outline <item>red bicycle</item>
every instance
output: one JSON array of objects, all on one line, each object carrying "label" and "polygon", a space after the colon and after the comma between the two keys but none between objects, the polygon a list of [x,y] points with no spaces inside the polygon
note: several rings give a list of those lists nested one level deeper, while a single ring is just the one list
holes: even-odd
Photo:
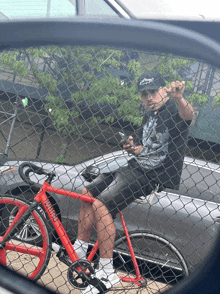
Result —
[{"label": "red bicycle", "polygon": [[[36,184],[30,178],[30,173],[34,173],[46,176],[46,179],[41,187],[37,187],[38,191],[31,204],[19,198],[6,196],[0,198],[0,207],[4,206],[4,208],[14,212],[14,218],[9,222],[8,227],[1,228],[0,237],[0,263],[24,275],[30,279],[37,281],[43,274],[47,266],[51,256],[52,246],[52,231],[54,230],[59,237],[62,244],[56,256],[68,265],[68,270],[67,274],[68,280],[73,287],[80,289],[85,289],[90,282],[95,269],[92,262],[98,249],[98,241],[95,243],[86,260],[80,260],[72,245],[67,233],[64,228],[48,197],[47,192],[56,193],[68,197],[76,198],[88,202],[94,202],[95,198],[62,189],[52,187],[51,183],[56,176],[55,172],[49,172],[29,162],[24,162],[19,167],[19,172],[22,179],[29,184],[32,189],[36,189]],[[147,284],[146,279],[142,276],[135,256],[134,251],[123,216],[121,211],[120,216],[134,268],[135,272],[135,276],[121,276],[122,282],[132,283],[140,289],[146,288]],[[32,227],[40,233],[42,241],[40,245],[34,246],[16,237],[29,222],[32,222]]]}]

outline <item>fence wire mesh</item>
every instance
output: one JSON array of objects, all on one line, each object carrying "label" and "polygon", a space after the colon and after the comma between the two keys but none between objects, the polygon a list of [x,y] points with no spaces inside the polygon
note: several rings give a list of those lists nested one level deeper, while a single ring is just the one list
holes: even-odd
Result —
[{"label": "fence wire mesh", "polygon": [[[121,279],[119,283],[109,282],[115,286],[109,290],[124,293],[160,293],[174,285],[201,265],[211,249],[217,234],[219,219],[220,186],[219,147],[220,130],[218,126],[220,119],[220,71],[214,67],[198,60],[186,59],[177,56],[123,49],[102,47],[62,47],[51,46],[45,47],[3,51],[0,55],[0,144],[1,148],[0,185],[1,194],[0,203],[1,222],[0,227],[1,241],[3,245],[0,249],[0,262],[15,271],[59,293],[81,293],[88,286],[94,267],[96,277],[103,270],[102,276],[109,280],[108,269],[113,265],[117,273],[115,277]],[[81,194],[86,191],[95,191],[92,185],[100,176],[104,185],[97,193],[101,202],[87,203],[66,194],[59,195],[57,191],[46,192],[53,208],[46,198],[11,234],[7,229],[13,227],[18,220],[19,212],[23,213],[32,202],[45,177],[33,173],[30,166],[25,172],[38,186],[34,186],[22,178],[18,168],[23,161],[32,163],[46,170],[55,172],[56,176],[51,186]],[[70,240],[79,254],[89,255],[98,237],[99,249],[89,261],[75,261],[69,244],[63,243],[62,237],[64,233]],[[133,137],[135,146],[143,147],[124,149],[119,132]],[[166,85],[158,85],[155,77],[138,79],[145,73],[161,74]],[[174,98],[174,93],[182,90],[186,103],[182,108]],[[60,220],[65,231],[55,230],[53,225]],[[128,230],[131,244],[126,240],[123,219]],[[149,121],[157,125],[146,135]],[[157,85],[157,92],[152,92],[152,88],[146,88],[152,82]],[[179,83],[172,89],[173,81],[185,81],[185,86]],[[108,266],[101,269],[103,258],[108,261]],[[131,246],[137,261],[137,266],[132,260]],[[110,203],[112,195],[118,195],[113,201],[117,209]],[[139,94],[137,85],[146,87]],[[177,174],[181,175],[180,184],[175,179]],[[178,162],[184,157],[183,167]],[[113,262],[110,252],[113,245]],[[174,106],[167,107],[171,100]],[[122,208],[124,219],[119,212]],[[190,132],[187,138],[186,129]]]}]

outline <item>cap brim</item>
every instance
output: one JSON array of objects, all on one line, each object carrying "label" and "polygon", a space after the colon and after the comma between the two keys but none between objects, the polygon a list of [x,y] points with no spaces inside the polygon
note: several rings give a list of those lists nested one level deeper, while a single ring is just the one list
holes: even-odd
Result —
[{"label": "cap brim", "polygon": [[156,87],[152,85],[152,86],[147,87],[143,87],[138,91],[141,92],[142,92],[146,90],[146,91],[149,90],[158,90],[159,88],[160,87]]}]

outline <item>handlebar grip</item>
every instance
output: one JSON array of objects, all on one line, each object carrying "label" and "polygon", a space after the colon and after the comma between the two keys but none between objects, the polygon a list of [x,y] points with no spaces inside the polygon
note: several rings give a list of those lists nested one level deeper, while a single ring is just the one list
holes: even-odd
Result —
[{"label": "handlebar grip", "polygon": [[[21,164],[18,169],[20,177],[21,177],[23,181],[30,185],[32,189],[39,190],[40,186],[39,184],[32,181],[31,181],[29,176],[30,172],[32,172],[36,173],[40,175],[48,175],[49,173],[42,168],[32,163],[28,162],[25,162]],[[27,167],[28,168],[24,174],[24,169]]]},{"label": "handlebar grip", "polygon": [[29,167],[33,172],[38,174],[41,175],[43,174],[46,175],[48,174],[48,172],[44,170],[44,169],[40,167],[35,165],[35,164],[29,162],[25,162],[23,163],[19,166],[19,170],[22,169],[22,171],[25,167]]}]

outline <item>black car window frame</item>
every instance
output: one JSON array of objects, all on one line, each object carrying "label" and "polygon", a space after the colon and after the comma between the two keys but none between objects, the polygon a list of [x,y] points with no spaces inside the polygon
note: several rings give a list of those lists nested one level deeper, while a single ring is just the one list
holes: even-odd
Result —
[{"label": "black car window frame", "polygon": [[[131,47],[153,51],[159,51],[168,52],[183,56],[201,59],[214,65],[220,68],[220,45],[216,42],[204,36],[189,30],[158,22],[150,22],[118,20],[100,20],[77,19],[73,20],[61,20],[33,21],[1,22],[1,34],[0,49],[25,47],[52,44],[62,45],[67,44],[74,45],[78,44],[83,45],[93,45],[104,44]],[[219,270],[220,258],[219,250],[220,246],[220,234],[219,234],[211,253],[204,262],[202,267],[194,272],[186,279],[165,293],[194,293],[202,289],[206,293],[210,292],[215,293],[219,292],[218,282],[220,274]],[[217,22],[215,27],[217,40],[220,38],[218,32],[219,25]],[[210,285],[207,281],[213,283],[210,290]],[[9,282],[8,286],[13,283]]]}]

